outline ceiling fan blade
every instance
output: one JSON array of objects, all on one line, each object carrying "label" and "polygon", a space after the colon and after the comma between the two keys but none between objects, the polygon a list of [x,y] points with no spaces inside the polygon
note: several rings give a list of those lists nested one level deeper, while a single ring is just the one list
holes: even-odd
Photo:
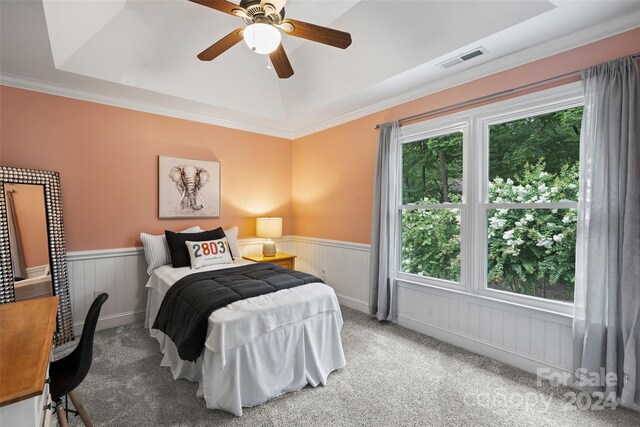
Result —
[{"label": "ceiling fan blade", "polygon": [[280,12],[285,5],[287,1],[288,0],[261,0],[261,5],[263,9],[264,10],[269,14],[276,14]]},{"label": "ceiling fan blade", "polygon": [[199,54],[198,53],[198,58],[203,61],[210,61],[212,60],[239,42],[242,38],[243,29],[240,28],[233,31],[229,34],[212,45]]},{"label": "ceiling fan blade", "polygon": [[294,72],[284,49],[281,43],[276,50],[269,55],[269,57],[280,79],[286,79],[292,76]]},{"label": "ceiling fan blade", "polygon": [[283,23],[278,26],[290,35],[344,49],[350,46],[352,42],[351,35],[348,33],[320,26],[304,22],[291,19],[285,19]]},{"label": "ceiling fan blade", "polygon": [[235,16],[240,16],[244,17],[248,15],[245,9],[234,3],[224,0],[188,0],[190,1],[213,9]]}]

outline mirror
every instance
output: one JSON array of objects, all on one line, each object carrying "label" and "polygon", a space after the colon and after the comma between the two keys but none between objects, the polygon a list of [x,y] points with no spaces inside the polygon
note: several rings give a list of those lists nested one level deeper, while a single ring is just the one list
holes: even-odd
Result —
[{"label": "mirror", "polygon": [[8,230],[14,281],[15,299],[17,301],[49,296],[53,295],[52,285],[49,265],[48,242],[44,190],[43,185],[27,184],[18,184],[6,183],[5,188],[5,198],[7,210]]},{"label": "mirror", "polygon": [[54,172],[13,168],[1,166],[0,174],[0,304],[54,295],[59,297],[59,302],[54,343],[58,345],[74,340],[73,326],[68,284],[64,231],[62,216],[59,173]]}]

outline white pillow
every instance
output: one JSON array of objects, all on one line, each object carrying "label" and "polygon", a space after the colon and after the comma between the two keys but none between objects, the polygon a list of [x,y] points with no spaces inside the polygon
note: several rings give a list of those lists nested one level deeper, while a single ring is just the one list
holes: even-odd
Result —
[{"label": "white pillow", "polygon": [[[148,266],[147,272],[150,276],[154,270],[159,267],[171,263],[169,249],[165,235],[152,235],[145,233],[141,233],[140,238],[143,244],[145,256]],[[185,233],[191,233],[204,231],[199,226],[195,226],[182,231]]]},{"label": "white pillow", "polygon": [[238,232],[238,228],[239,227],[235,226],[223,231],[228,239],[229,246],[232,254],[232,259],[240,259],[241,256],[238,244],[238,237],[237,239]]},{"label": "white pillow", "polygon": [[186,241],[187,248],[189,252],[191,263],[191,268],[194,269],[210,265],[233,263],[233,261],[229,247],[228,239],[225,237],[217,240],[201,241],[194,242],[190,241]]}]

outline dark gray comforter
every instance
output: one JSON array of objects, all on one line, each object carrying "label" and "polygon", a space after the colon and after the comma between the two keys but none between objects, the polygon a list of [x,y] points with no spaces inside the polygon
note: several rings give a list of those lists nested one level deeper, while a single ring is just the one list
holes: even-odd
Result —
[{"label": "dark gray comforter", "polygon": [[236,301],[270,293],[314,282],[323,282],[321,279],[306,273],[286,269],[271,263],[258,263],[227,269],[195,273],[178,280],[169,290],[164,297],[152,328],[158,329],[171,338],[182,360],[196,361],[203,350],[207,335],[208,319],[213,311]]}]

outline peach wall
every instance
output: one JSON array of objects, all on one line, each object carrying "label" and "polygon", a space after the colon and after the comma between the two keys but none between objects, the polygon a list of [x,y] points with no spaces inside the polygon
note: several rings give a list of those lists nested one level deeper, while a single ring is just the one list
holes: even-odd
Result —
[{"label": "peach wall", "polygon": [[[166,229],[178,230],[197,224],[208,228],[239,225],[241,237],[255,236],[255,217],[264,214],[284,217],[284,232],[290,234],[292,230],[291,199],[291,142],[282,139],[114,107],[28,91],[0,85],[0,164],[7,166],[59,171],[61,180],[64,218],[68,251],[131,247],[139,244],[140,231],[160,234]],[[221,165],[221,217],[217,219],[158,220],[157,166],[159,155],[219,161]]]},{"label": "peach wall", "polygon": [[629,32],[535,62],[502,72],[439,92],[294,141],[293,146],[293,175],[292,194],[295,223],[293,231],[296,235],[365,243],[370,243],[370,235],[374,168],[376,157],[377,131],[373,128],[376,124],[396,120],[408,116],[454,104],[560,75],[640,51],[640,29]]},{"label": "peach wall", "polygon": [[14,209],[20,233],[21,241],[23,247],[25,266],[27,268],[45,265],[49,265],[48,243],[48,237],[45,208],[44,187],[40,185],[13,184],[15,185],[5,185],[5,191],[16,190],[13,194],[14,205]]},{"label": "peach wall", "polygon": [[[291,142],[277,138],[7,87],[0,85],[0,165],[59,171],[61,175],[67,243],[69,251],[128,247],[139,245],[138,232],[162,233],[163,229],[180,229],[196,224],[206,227],[239,225],[241,238],[255,235],[254,217],[267,214],[285,217],[283,233],[365,243],[370,241],[372,191],[377,138],[376,124],[445,106],[552,77],[640,51],[640,33],[639,29],[421,98]],[[164,155],[220,161],[222,191],[221,218],[206,220],[158,220],[157,215],[157,155]]]}]

